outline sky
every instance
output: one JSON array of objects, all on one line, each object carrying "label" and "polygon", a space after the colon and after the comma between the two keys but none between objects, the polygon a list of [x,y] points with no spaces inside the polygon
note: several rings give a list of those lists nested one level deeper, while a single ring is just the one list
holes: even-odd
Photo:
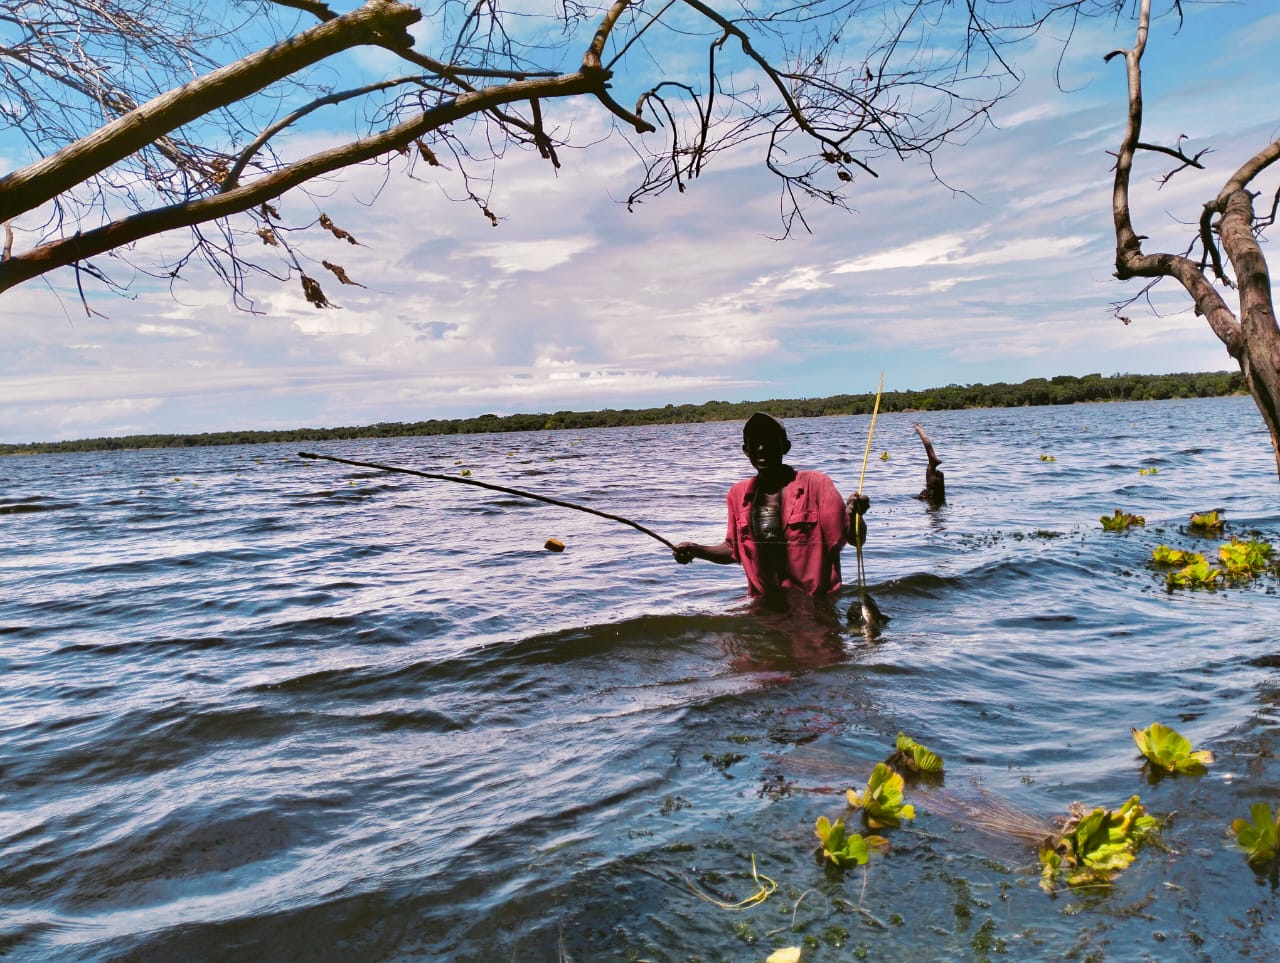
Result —
[{"label": "sky", "polygon": [[[1112,304],[1137,293],[1141,283],[1115,281],[1110,206],[1112,156],[1122,132],[1125,107],[1123,65],[1102,55],[1132,42],[1132,26],[1096,21],[1079,31],[1066,51],[1048,35],[1015,51],[1024,84],[994,114],[997,127],[935,157],[935,174],[921,162],[879,164],[880,178],[857,181],[849,210],[807,210],[811,230],[779,241],[779,189],[750,148],[721,157],[685,191],[647,200],[630,213],[622,202],[638,173],[633,152],[615,137],[563,155],[559,172],[535,156],[512,153],[498,166],[489,207],[500,217],[498,227],[433,183],[383,179],[380,168],[358,168],[313,197],[286,196],[285,212],[304,219],[324,210],[361,243],[318,236],[306,251],[341,264],[364,288],[324,284],[337,308],[318,310],[304,300],[297,285],[255,279],[249,290],[262,314],[238,312],[217,280],[194,271],[170,289],[139,283],[130,297],[92,290],[87,317],[68,275],[30,282],[0,295],[0,443],[136,434],[338,426],[499,414],[834,395],[892,390],[1070,375],[1229,370],[1234,362],[1172,284],[1115,318]],[[1204,172],[1186,171],[1158,191],[1153,181],[1167,166],[1152,156],[1139,157],[1133,214],[1147,251],[1184,251],[1201,207],[1243,160],[1280,135],[1280,76],[1271,68],[1280,37],[1280,10],[1267,0],[1189,7],[1182,31],[1165,21],[1154,26],[1145,65],[1146,141],[1212,148]],[[548,108],[589,140],[608,123],[590,104]]]}]

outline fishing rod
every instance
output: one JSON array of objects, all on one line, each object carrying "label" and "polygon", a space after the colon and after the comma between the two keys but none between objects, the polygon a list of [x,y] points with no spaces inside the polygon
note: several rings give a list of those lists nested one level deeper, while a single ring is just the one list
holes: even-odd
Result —
[{"label": "fishing rod", "polygon": [[861,492],[862,485],[865,478],[865,473],[871,448],[875,424],[878,414],[878,409],[881,397],[883,382],[883,372],[880,377],[873,409],[873,414],[870,424],[866,446],[859,481],[858,491]]},{"label": "fishing rod", "polygon": [[[856,522],[854,536],[857,564],[857,574],[860,605],[865,614],[869,601],[872,610],[878,612],[866,591],[864,561],[862,543],[865,531],[865,523],[860,515],[855,514]],[[857,491],[861,494],[873,438],[883,386],[883,372],[881,372],[872,414]]]},{"label": "fishing rod", "polygon": [[633,520],[586,506],[530,492],[463,477],[428,472],[396,466],[358,461],[308,452],[298,452],[299,457],[329,461],[342,464],[474,486],[534,500],[590,514],[627,525],[647,535],[674,550],[674,544],[660,535]]}]

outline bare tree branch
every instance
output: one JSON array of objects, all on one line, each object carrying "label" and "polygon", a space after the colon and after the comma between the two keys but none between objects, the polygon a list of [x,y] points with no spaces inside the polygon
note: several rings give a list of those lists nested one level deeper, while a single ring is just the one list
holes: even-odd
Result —
[{"label": "bare tree branch", "polygon": [[0,178],[0,221],[37,207],[167,133],[206,114],[216,107],[224,106],[335,53],[356,46],[373,44],[394,46],[412,43],[404,29],[421,18],[420,12],[411,6],[390,1],[369,3],[345,16],[323,23],[286,42],[275,45],[156,98],[71,145],[27,167]]},{"label": "bare tree branch", "polygon": [[[1238,363],[1247,385],[1269,431],[1280,475],[1280,328],[1277,324],[1268,267],[1260,245],[1249,186],[1256,177],[1280,159],[1280,140],[1254,154],[1227,180],[1214,199],[1204,205],[1198,223],[1198,241],[1204,250],[1204,259],[1198,264],[1184,255],[1143,253],[1142,240],[1132,226],[1130,182],[1134,157],[1137,149],[1155,149],[1181,160],[1183,167],[1202,167],[1198,162],[1204,151],[1190,158],[1178,150],[1151,148],[1140,141],[1142,118],[1141,60],[1148,40],[1151,11],[1151,0],[1140,0],[1137,34],[1133,49],[1110,53],[1107,58],[1124,55],[1128,84],[1128,115],[1124,136],[1117,154],[1113,195],[1113,218],[1116,240],[1116,276],[1122,280],[1137,277],[1154,278],[1133,298],[1116,307],[1117,314],[1136,299],[1147,295],[1157,281],[1168,276],[1178,281],[1192,299],[1196,313],[1205,317],[1211,329]],[[1210,263],[1215,277],[1229,287],[1221,251],[1229,258],[1239,301],[1238,316],[1203,272]]]},{"label": "bare tree branch", "polygon": [[[487,197],[500,162],[509,150],[533,150],[559,167],[569,146],[589,146],[603,135],[624,137],[643,163],[628,202],[688,188],[724,150],[749,149],[779,179],[783,233],[807,225],[802,207],[813,202],[845,208],[862,175],[881,176],[886,159],[922,156],[936,175],[934,152],[986,124],[988,109],[1018,81],[1002,49],[1052,19],[1105,11],[1115,0],[659,0],[601,0],[504,9],[496,0],[438,0],[417,42],[408,30],[424,16],[415,0],[370,0],[343,14],[324,0],[242,0],[225,6],[178,0],[45,0],[0,6],[0,126],[21,134],[28,148],[27,165],[0,179],[0,222],[12,221],[11,253],[0,266],[0,290],[65,266],[78,266],[84,277],[123,290],[103,268],[172,280],[193,261],[206,263],[244,305],[246,277],[298,277],[302,262],[286,239],[291,228],[263,206],[354,164],[377,163],[413,180],[432,180],[497,224]],[[156,266],[134,242],[176,228],[190,233],[187,253]],[[395,70],[350,53],[368,45],[385,49],[405,65]],[[588,125],[553,103],[566,98],[603,108]],[[1009,25],[1011,6],[1031,12],[1025,23]],[[243,37],[264,38],[262,50],[244,50]],[[113,264],[87,262],[110,250]]]}]

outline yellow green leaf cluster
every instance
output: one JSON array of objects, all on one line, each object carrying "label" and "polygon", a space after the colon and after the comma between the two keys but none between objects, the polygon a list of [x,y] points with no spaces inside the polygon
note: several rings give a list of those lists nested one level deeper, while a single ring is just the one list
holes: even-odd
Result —
[{"label": "yellow green leaf cluster", "polygon": [[872,829],[897,827],[902,819],[914,819],[914,807],[904,802],[903,791],[904,781],[902,776],[884,763],[879,763],[871,773],[865,791],[860,795],[852,789],[847,790],[846,797],[852,807],[861,809],[866,823]]},{"label": "yellow green leaf cluster", "polygon": [[1131,733],[1139,751],[1155,766],[1164,771],[1201,775],[1214,760],[1212,752],[1207,750],[1193,750],[1190,741],[1173,729],[1157,722],[1153,723],[1144,730],[1132,728]]},{"label": "yellow green leaf cluster", "polygon": [[1177,571],[1171,572],[1166,576],[1166,587],[1171,588],[1211,587],[1222,581],[1223,575],[1221,570],[1210,565],[1204,557],[1196,555],[1192,561]]},{"label": "yellow green leaf cluster", "polygon": [[1229,542],[1221,544],[1217,550],[1221,567],[1211,565],[1203,554],[1172,548],[1162,544],[1152,550],[1152,565],[1178,568],[1166,576],[1166,587],[1171,588],[1213,587],[1227,579],[1240,580],[1255,578],[1265,572],[1272,563],[1274,549],[1270,543],[1252,540],[1247,541],[1234,538]]},{"label": "yellow green leaf cluster", "polygon": [[1128,867],[1134,861],[1137,845],[1159,824],[1156,818],[1145,813],[1138,796],[1134,795],[1116,811],[1096,808],[1068,825],[1061,834],[1053,837],[1040,849],[1040,860],[1042,867],[1041,888],[1052,893],[1060,876],[1064,877],[1068,885],[1108,884],[1114,874]]},{"label": "yellow green leaf cluster", "polygon": [[943,760],[936,754],[899,731],[896,738],[895,751],[887,761],[888,765],[918,773],[934,774],[943,772]]},{"label": "yellow green leaf cluster", "polygon": [[1269,543],[1256,541],[1244,541],[1234,538],[1232,540],[1219,546],[1219,556],[1229,577],[1242,578],[1254,577],[1264,571],[1269,563],[1274,549]]},{"label": "yellow green leaf cluster", "polygon": [[1247,852],[1249,865],[1259,867],[1274,861],[1280,852],[1280,814],[1273,813],[1269,804],[1262,802],[1251,805],[1249,819],[1238,818],[1232,822],[1231,829],[1236,838],[1236,843]]},{"label": "yellow green leaf cluster", "polygon": [[1109,531],[1122,531],[1132,527],[1145,526],[1145,517],[1123,512],[1120,508],[1116,508],[1112,516],[1102,515],[1100,519],[1103,529]]},{"label": "yellow green leaf cluster", "polygon": [[1198,561],[1203,562],[1205,557],[1200,554],[1159,544],[1152,550],[1153,564],[1161,566],[1175,566],[1182,567]]},{"label": "yellow green leaf cluster", "polygon": [[1220,518],[1218,511],[1214,510],[1206,513],[1191,513],[1189,527],[1193,532],[1202,533],[1220,533],[1225,525],[1225,519]]},{"label": "yellow green leaf cluster", "polygon": [[823,858],[830,861],[838,868],[864,864],[868,861],[872,848],[880,849],[887,845],[887,841],[878,836],[866,836],[856,833],[847,833],[843,818],[838,818],[833,822],[821,816],[816,820],[815,833],[819,840]]}]

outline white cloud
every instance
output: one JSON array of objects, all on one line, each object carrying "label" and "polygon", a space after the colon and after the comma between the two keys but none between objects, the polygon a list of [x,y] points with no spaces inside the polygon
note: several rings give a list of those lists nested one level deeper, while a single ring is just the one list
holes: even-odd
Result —
[{"label": "white cloud", "polygon": [[454,257],[472,257],[488,259],[500,271],[507,274],[522,272],[540,272],[566,264],[580,254],[591,249],[597,242],[591,238],[579,236],[529,241],[504,241],[469,246]]},{"label": "white cloud", "polygon": [[966,238],[963,234],[947,233],[915,241],[881,252],[838,263],[831,269],[831,273],[838,274],[891,270],[954,262],[966,245]]},{"label": "white cloud", "polygon": [[153,335],[169,337],[197,337],[202,333],[191,328],[174,325],[166,325],[147,323],[141,323],[136,326],[135,330],[138,335]]}]

